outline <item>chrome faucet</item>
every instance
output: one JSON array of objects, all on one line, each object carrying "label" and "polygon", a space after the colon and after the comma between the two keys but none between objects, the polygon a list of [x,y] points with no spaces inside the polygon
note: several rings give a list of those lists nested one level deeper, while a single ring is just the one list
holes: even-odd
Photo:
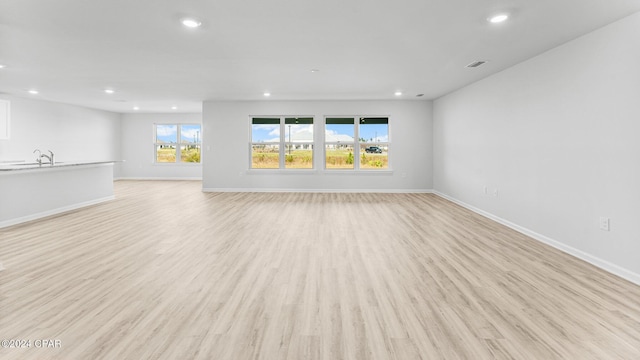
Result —
[{"label": "chrome faucet", "polygon": [[38,156],[36,157],[36,161],[40,166],[42,163],[42,155],[40,150],[38,149],[36,149],[32,152],[34,153],[38,152]]},{"label": "chrome faucet", "polygon": [[42,157],[43,157],[49,160],[49,164],[52,165],[54,165],[54,153],[52,151],[48,150],[48,153],[49,151],[50,155],[45,154],[41,154],[40,157],[40,163],[41,165],[41,161]]}]

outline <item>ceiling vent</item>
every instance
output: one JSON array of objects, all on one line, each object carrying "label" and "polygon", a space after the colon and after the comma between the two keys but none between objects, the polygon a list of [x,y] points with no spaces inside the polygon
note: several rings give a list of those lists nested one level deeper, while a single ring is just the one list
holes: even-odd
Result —
[{"label": "ceiling vent", "polygon": [[488,61],[475,61],[471,63],[465,66],[468,68],[476,68],[486,63]]}]

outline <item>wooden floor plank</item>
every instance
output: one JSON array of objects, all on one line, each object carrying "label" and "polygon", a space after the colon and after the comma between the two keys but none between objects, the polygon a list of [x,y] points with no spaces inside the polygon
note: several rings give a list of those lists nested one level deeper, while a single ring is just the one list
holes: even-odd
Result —
[{"label": "wooden floor plank", "polygon": [[[202,193],[200,181],[117,181],[115,201],[0,230],[0,254],[5,270],[0,272],[0,339],[31,340],[31,348],[0,348],[0,359],[461,359],[640,359],[640,287],[431,194]],[[35,348],[37,339],[60,340],[62,348]]]}]

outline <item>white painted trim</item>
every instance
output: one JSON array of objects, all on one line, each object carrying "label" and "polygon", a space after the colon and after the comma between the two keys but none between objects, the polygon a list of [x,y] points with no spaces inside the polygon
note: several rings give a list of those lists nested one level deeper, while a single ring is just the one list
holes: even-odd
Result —
[{"label": "white painted trim", "polygon": [[387,170],[365,170],[359,169],[361,170],[343,169],[325,169],[323,173],[325,175],[341,175],[364,176],[382,176],[386,175],[389,176],[394,174],[394,170],[389,169]]},{"label": "white painted trim", "polygon": [[0,222],[0,228],[7,227],[39,219],[46,217],[63,213],[89,206],[113,200],[116,197],[112,195],[107,197],[97,199],[71,205],[34,214],[22,217],[12,219]]},{"label": "white painted trim", "polygon": [[114,180],[139,180],[146,181],[150,180],[167,181],[191,181],[196,180],[201,181],[203,177],[118,177],[118,178]]},{"label": "white painted trim", "polygon": [[296,189],[274,188],[203,188],[203,192],[272,192],[315,193],[432,193],[433,189]]},{"label": "white painted trim", "polygon": [[567,245],[559,241],[538,233],[485,211],[463,202],[438,191],[434,190],[434,194],[455,203],[476,213],[497,222],[538,241],[553,247],[577,258],[587,262],[610,273],[634,283],[640,286],[640,275],[629,270],[573,247]]},{"label": "white painted trim", "polygon": [[249,169],[245,171],[244,170],[243,174],[250,175],[317,175],[319,170],[313,169]]},{"label": "white painted trim", "polygon": [[[161,163],[153,162],[150,166],[169,167],[183,167],[181,166],[188,167],[202,167],[202,163],[186,162],[163,163]],[[154,143],[153,145],[155,146],[160,144]],[[176,145],[174,144],[166,144],[169,145]]]},{"label": "white painted trim", "polygon": [[317,174],[326,175],[338,175],[343,176],[347,175],[352,176],[365,176],[388,175],[394,175],[394,170],[363,170],[341,169],[325,169],[323,170],[311,169],[249,169],[241,173],[248,175],[319,175]]},{"label": "white painted trim", "polygon": [[[5,111],[1,111],[0,118],[6,118],[6,123],[3,127],[0,123],[0,140],[9,140],[11,136],[10,137],[11,131],[11,119],[10,100],[0,99],[0,104],[6,104]],[[1,269],[1,263],[0,265],[0,271]]]}]

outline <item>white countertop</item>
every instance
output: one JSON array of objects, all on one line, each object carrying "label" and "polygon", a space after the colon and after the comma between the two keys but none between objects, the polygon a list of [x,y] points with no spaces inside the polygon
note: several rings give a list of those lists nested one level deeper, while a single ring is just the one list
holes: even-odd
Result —
[{"label": "white countertop", "polygon": [[39,164],[35,162],[24,162],[0,163],[0,171],[10,171],[33,170],[44,170],[65,167],[92,165],[104,164],[120,162],[122,161],[114,160],[112,161],[72,161],[68,162],[64,161],[56,162],[52,165],[48,163]]}]

